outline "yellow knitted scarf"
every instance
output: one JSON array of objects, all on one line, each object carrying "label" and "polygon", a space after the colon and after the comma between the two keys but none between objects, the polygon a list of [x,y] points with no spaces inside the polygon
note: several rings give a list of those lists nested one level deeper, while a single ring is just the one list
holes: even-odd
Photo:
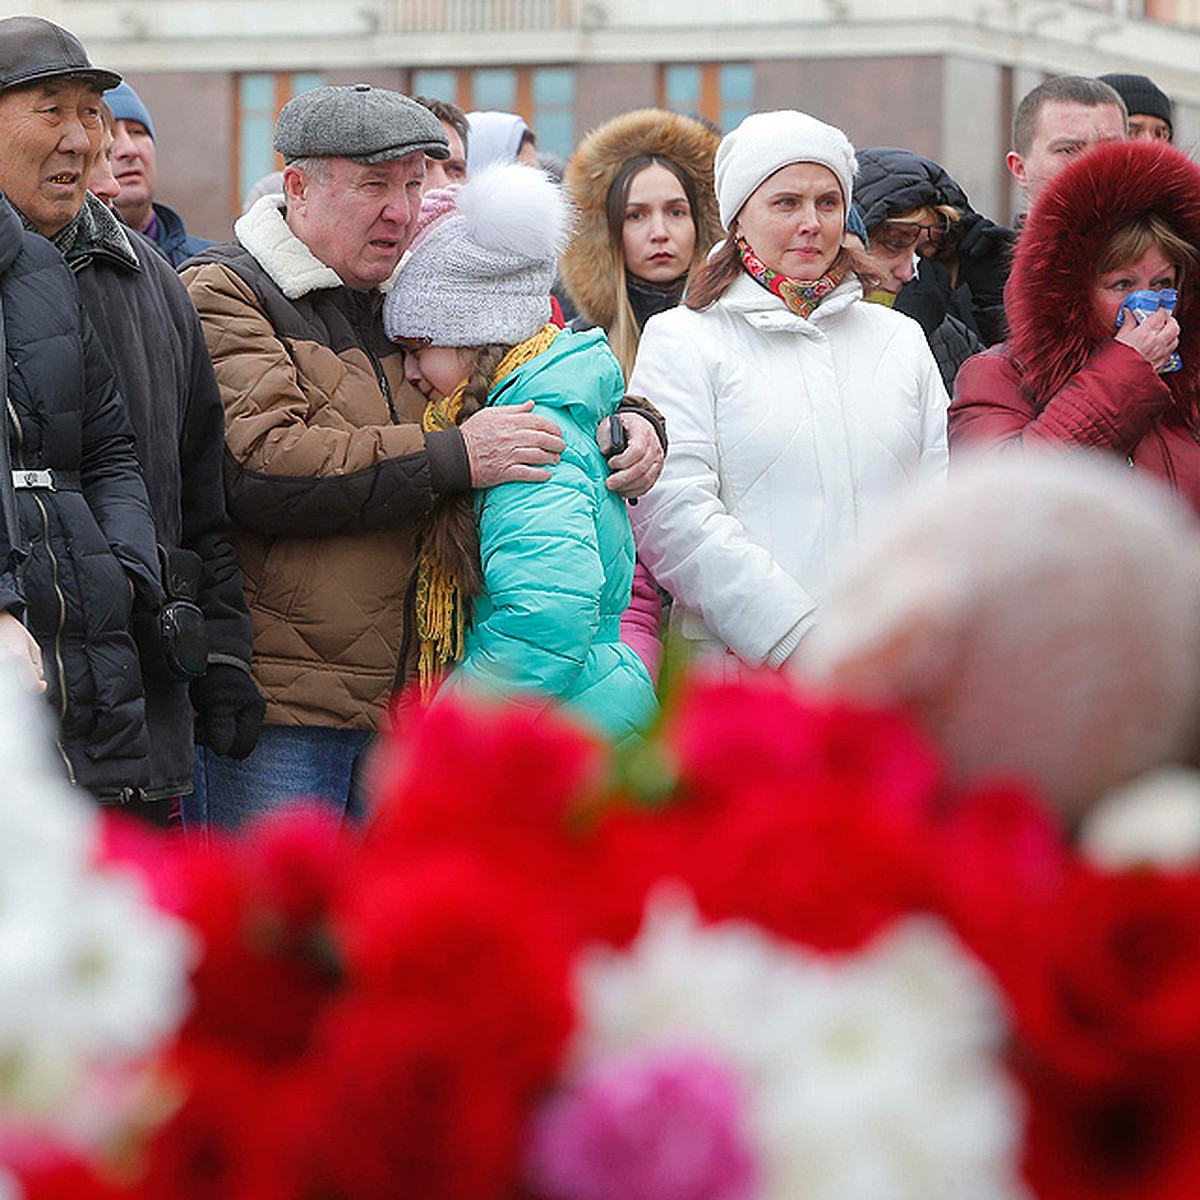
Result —
[{"label": "yellow knitted scarf", "polygon": [[[430,697],[446,664],[461,660],[466,622],[466,606],[460,583],[451,567],[423,549],[419,560],[416,591],[416,629],[419,642],[418,678],[423,697]],[[490,384],[492,389],[514,371],[549,348],[561,331],[556,325],[548,324],[531,337],[513,347],[498,364]],[[428,432],[448,429],[456,425],[460,417],[467,380],[464,380],[450,395],[427,403],[422,420],[422,428]]]}]

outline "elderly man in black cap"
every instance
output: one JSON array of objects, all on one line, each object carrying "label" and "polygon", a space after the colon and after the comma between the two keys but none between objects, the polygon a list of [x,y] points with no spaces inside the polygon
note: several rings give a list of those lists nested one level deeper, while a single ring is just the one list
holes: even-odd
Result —
[{"label": "elderly man in black cap", "polygon": [[263,703],[249,673],[250,623],[228,533],[222,485],[222,404],[196,314],[176,273],[148,241],[124,226],[86,190],[88,173],[102,145],[101,92],[120,83],[119,75],[93,67],[81,43],[66,30],[36,16],[0,19],[0,185],[29,228],[51,240],[75,272],[86,308],[110,358],[137,435],[137,447],[165,564],[164,580],[175,595],[167,626],[148,625],[140,638],[152,767],[143,787],[126,791],[140,815],[165,818],[165,802],[192,790],[193,732],[221,753],[247,754],[261,724]]},{"label": "elderly man in black cap", "polygon": [[[227,493],[255,631],[253,672],[268,701],[266,723],[255,752],[240,764],[209,757],[203,785],[209,820],[226,826],[296,798],[320,798],[339,812],[354,811],[358,759],[415,662],[414,593],[417,546],[427,515],[441,497],[505,482],[543,478],[564,447],[558,428],[526,407],[481,410],[457,427],[423,430],[424,398],[404,380],[402,354],[383,334],[382,293],[410,239],[419,210],[426,155],[445,160],[450,149],[438,119],[418,103],[394,92],[362,84],[316,89],[290,100],[278,118],[273,144],[284,157],[283,196],[264,196],[235,224],[236,243],[203,251],[183,274],[204,326],[226,406]],[[649,422],[629,417],[646,444],[626,462],[620,482],[636,495],[657,475],[662,452]]]}]

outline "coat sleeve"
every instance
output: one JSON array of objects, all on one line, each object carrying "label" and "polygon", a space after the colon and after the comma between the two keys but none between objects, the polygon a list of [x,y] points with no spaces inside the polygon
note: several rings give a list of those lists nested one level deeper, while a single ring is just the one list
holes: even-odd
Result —
[{"label": "coat sleeve", "polygon": [[1059,389],[1037,413],[1015,362],[999,348],[969,360],[959,371],[950,412],[950,439],[955,448],[971,443],[1013,445],[1045,443],[1068,443],[1129,455],[1154,421],[1160,418],[1171,404],[1171,391],[1138,352],[1110,338],[1096,348],[1086,363]]},{"label": "coat sleeve", "polygon": [[945,475],[948,465],[949,448],[948,435],[948,416],[949,398],[940,367],[926,339],[922,337],[916,346],[918,381],[921,396],[920,469],[922,476]]},{"label": "coat sleeve", "polygon": [[648,397],[665,417],[672,434],[661,478],[630,512],[640,557],[658,582],[686,608],[700,615],[708,629],[746,662],[757,665],[769,661],[776,666],[815,619],[815,600],[778,564],[768,550],[751,539],[740,521],[727,510],[722,496],[715,414],[718,396],[705,362],[706,354],[676,323],[659,318],[646,323],[628,390]]},{"label": "coat sleeve", "polygon": [[654,579],[643,563],[639,559],[635,566],[629,605],[621,618],[621,640],[636,652],[648,671],[652,682],[657,683],[663,655],[663,648],[660,632],[663,605],[661,596]]},{"label": "coat sleeve", "polygon": [[[307,344],[312,360],[306,366],[276,332],[249,285],[222,265],[206,264],[185,272],[188,289],[201,321],[224,406],[226,444],[235,468],[226,480],[230,514],[240,523],[265,534],[319,536],[389,527],[424,516],[432,502],[431,455],[437,453],[416,422],[386,422],[383,397],[368,369],[354,370],[328,348]],[[379,399],[380,423],[359,424],[345,414],[363,410],[366,395]],[[448,430],[441,440],[448,459],[456,453],[449,444],[462,435]]]},{"label": "coat sleeve", "polygon": [[580,672],[599,627],[604,571],[598,546],[596,504],[591,483],[579,458],[568,449],[546,483],[506,483],[487,490],[479,508],[480,548],[485,591],[491,603],[491,613],[475,624],[471,649],[448,682],[452,690],[465,686],[496,692],[535,691],[551,697],[564,695]]},{"label": "coat sleeve", "polygon": [[118,561],[134,583],[136,594],[144,607],[156,609],[163,600],[155,527],[135,449],[134,433],[107,357],[82,305],[79,310],[84,354],[84,404],[82,426],[81,489],[91,511]]},{"label": "coat sleeve", "polygon": [[186,358],[188,386],[180,445],[182,528],[181,545],[199,556],[202,566],[199,601],[205,615],[210,653],[232,656],[250,664],[252,631],[240,573],[231,544],[223,483],[224,417],[220,394],[196,313],[180,281],[172,279],[172,317]]}]

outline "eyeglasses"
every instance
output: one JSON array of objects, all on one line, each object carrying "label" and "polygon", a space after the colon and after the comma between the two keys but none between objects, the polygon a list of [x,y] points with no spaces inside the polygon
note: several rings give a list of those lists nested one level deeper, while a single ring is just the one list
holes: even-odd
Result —
[{"label": "eyeglasses", "polygon": [[943,214],[937,223],[923,224],[889,220],[882,222],[872,234],[872,242],[878,242],[885,250],[898,251],[914,249],[920,240],[922,233],[926,234],[931,245],[938,249],[951,239],[954,224],[948,215]]}]

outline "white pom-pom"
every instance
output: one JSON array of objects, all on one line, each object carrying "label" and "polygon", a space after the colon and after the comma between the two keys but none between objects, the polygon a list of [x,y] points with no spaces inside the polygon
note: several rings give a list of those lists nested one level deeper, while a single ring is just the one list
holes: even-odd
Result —
[{"label": "white pom-pom", "polygon": [[569,227],[569,208],[561,189],[541,169],[516,163],[493,164],[478,172],[457,192],[456,205],[466,224],[464,232],[468,238],[489,250],[536,259],[556,258],[564,247]]}]

